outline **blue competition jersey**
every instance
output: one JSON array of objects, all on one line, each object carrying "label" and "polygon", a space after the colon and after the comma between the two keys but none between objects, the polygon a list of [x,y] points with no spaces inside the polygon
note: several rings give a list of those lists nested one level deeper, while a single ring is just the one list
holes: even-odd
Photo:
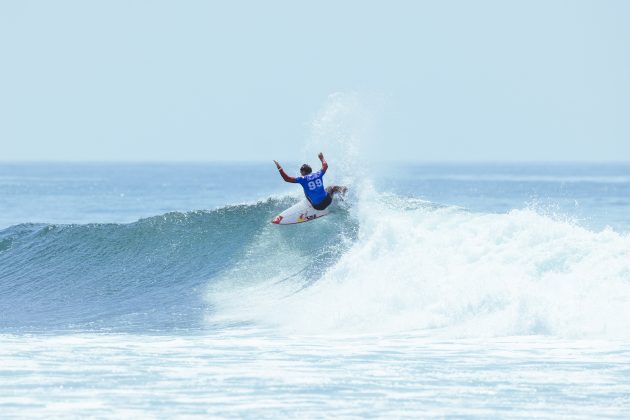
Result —
[{"label": "blue competition jersey", "polygon": [[305,176],[295,177],[296,181],[302,185],[305,194],[312,204],[318,204],[325,199],[327,194],[324,187],[323,181],[323,177],[325,173],[322,169],[318,171]]}]

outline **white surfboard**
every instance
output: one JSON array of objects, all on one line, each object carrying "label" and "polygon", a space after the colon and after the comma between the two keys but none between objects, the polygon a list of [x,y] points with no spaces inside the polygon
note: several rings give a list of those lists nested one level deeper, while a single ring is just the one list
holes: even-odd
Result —
[{"label": "white surfboard", "polygon": [[284,225],[301,223],[317,219],[329,214],[328,208],[324,210],[315,210],[307,200],[304,200],[285,210],[274,218],[271,223],[275,224]]}]

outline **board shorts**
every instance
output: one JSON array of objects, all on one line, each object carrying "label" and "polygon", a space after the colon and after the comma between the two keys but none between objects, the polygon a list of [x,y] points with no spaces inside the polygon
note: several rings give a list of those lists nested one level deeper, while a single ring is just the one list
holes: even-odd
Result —
[{"label": "board shorts", "polygon": [[327,193],[326,197],[319,203],[315,204],[311,202],[312,207],[317,210],[323,210],[327,208],[332,202],[332,197],[330,193]]}]

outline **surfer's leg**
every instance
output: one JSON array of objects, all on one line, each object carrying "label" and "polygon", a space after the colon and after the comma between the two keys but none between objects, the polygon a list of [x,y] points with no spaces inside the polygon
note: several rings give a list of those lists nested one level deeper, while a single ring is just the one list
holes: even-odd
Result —
[{"label": "surfer's leg", "polygon": [[335,193],[345,194],[347,190],[347,187],[343,186],[338,186],[334,185],[336,186],[330,186],[326,188],[326,192],[332,196]]}]

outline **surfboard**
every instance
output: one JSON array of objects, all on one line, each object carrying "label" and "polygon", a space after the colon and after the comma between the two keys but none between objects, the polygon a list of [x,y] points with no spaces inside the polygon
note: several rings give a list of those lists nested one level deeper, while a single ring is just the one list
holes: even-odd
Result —
[{"label": "surfboard", "polygon": [[315,210],[307,200],[304,200],[285,210],[274,218],[270,223],[281,225],[285,225],[301,223],[311,221],[330,214],[328,208],[324,210]]}]

